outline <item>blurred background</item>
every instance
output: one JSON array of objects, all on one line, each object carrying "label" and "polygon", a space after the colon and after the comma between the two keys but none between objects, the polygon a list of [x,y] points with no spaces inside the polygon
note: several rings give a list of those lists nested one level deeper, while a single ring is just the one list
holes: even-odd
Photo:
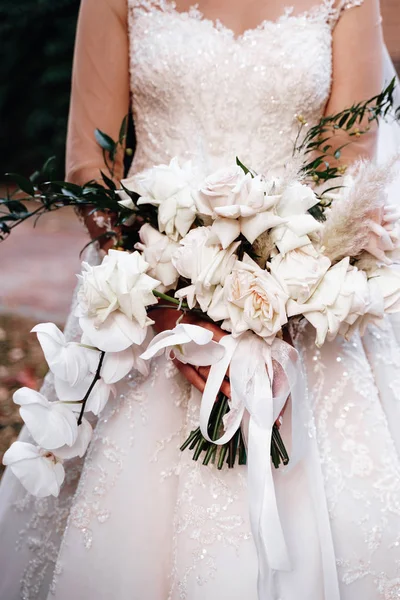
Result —
[{"label": "blurred background", "polygon": [[[57,156],[57,177],[63,178],[64,153],[74,38],[80,0],[1,0],[0,11],[0,188],[4,188],[5,181],[1,174],[9,171],[29,175],[51,155]],[[22,386],[39,387],[46,370],[41,351],[30,329],[38,322],[53,321],[62,327],[68,313],[72,294],[80,264],[79,253],[87,241],[87,235],[72,210],[63,209],[59,212],[44,216],[34,229],[30,221],[17,227],[10,238],[0,244],[0,462],[3,453],[17,435],[20,427],[18,411],[11,401],[13,391]],[[387,44],[397,69],[400,73],[400,0],[381,0],[384,31]]]}]

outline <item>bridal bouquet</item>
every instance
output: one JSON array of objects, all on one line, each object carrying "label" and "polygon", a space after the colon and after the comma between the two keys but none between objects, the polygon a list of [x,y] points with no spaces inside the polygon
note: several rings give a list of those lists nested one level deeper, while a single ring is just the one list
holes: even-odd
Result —
[{"label": "bridal bouquet", "polygon": [[[115,384],[134,369],[146,376],[151,358],[164,353],[170,358],[199,367],[210,367],[201,401],[199,426],[181,446],[193,450],[193,458],[231,467],[247,462],[254,501],[261,509],[266,488],[271,488],[271,458],[275,468],[290,461],[279,431],[278,419],[289,399],[292,412],[291,463],[297,454],[300,406],[304,391],[300,358],[293,346],[285,340],[288,325],[305,319],[314,328],[318,347],[340,335],[348,338],[356,331],[363,333],[369,323],[379,324],[384,315],[400,311],[400,214],[388,204],[385,189],[394,171],[395,162],[381,167],[366,162],[357,164],[345,177],[342,185],[328,189],[325,183],[345,172],[328,161],[331,147],[327,142],[327,128],[344,129],[350,134],[367,112],[371,121],[385,115],[392,104],[393,83],[379,97],[327,118],[308,132],[299,148],[305,157],[318,149],[319,155],[306,164],[296,160],[278,175],[257,173],[237,159],[235,163],[207,175],[174,157],[168,165],[158,165],[121,181],[118,187],[113,180],[113,167],[117,146],[123,144],[127,122],[123,123],[117,144],[103,132],[97,132],[97,139],[111,160],[110,177],[102,173],[104,187],[93,181],[82,187],[45,179],[51,169],[51,162],[29,180],[14,174],[12,179],[40,206],[32,212],[18,199],[9,194],[1,202],[9,213],[0,217],[0,234],[7,236],[15,225],[29,217],[70,204],[115,212],[118,226],[128,227],[123,248],[110,250],[98,267],[83,263],[76,312],[82,332],[81,342],[68,342],[53,323],[42,323],[34,328],[53,376],[58,401],[50,402],[41,394],[25,387],[15,392],[14,400],[35,444],[16,441],[5,454],[3,459],[30,493],[40,496],[58,495],[65,475],[62,461],[85,454],[93,432],[86,413],[99,415],[115,392]],[[152,336],[152,312],[165,305],[178,309],[175,329]],[[186,323],[183,316],[192,311],[201,319],[218,324],[227,334],[217,344],[208,328]],[[229,398],[220,391],[227,378],[230,385]],[[258,485],[261,472],[266,485]],[[338,160],[341,150],[335,150],[333,157]],[[317,194],[318,183],[326,186]]]},{"label": "bridal bouquet", "polygon": [[[3,458],[27,489],[38,496],[57,495],[64,478],[63,460],[85,454],[93,431],[85,415],[88,411],[98,416],[115,390],[113,385],[134,369],[146,375],[149,359],[166,352],[167,356],[197,367],[211,365],[201,405],[199,429],[192,433],[184,445],[195,449],[195,459],[204,451],[206,464],[215,458],[218,444],[221,448],[217,466],[226,460],[232,468],[238,453],[240,463],[246,462],[246,451],[255,453],[256,436],[261,432],[261,457],[264,463],[271,450],[273,464],[288,463],[288,457],[275,423],[290,394],[294,395],[301,369],[295,349],[282,339],[282,330],[292,319],[305,319],[315,328],[318,347],[339,335],[348,337],[400,309],[400,268],[399,213],[387,204],[384,191],[389,168],[360,163],[342,187],[321,200],[298,176],[274,177],[256,174],[239,162],[199,180],[190,163],[182,164],[175,158],[167,165],[158,165],[121,182],[120,202],[140,224],[139,239],[132,252],[111,249],[98,267],[83,263],[76,313],[82,332],[81,343],[68,342],[53,323],[43,323],[34,328],[54,378],[58,402],[50,402],[39,393],[24,387],[13,395],[35,444],[16,441]],[[216,322],[229,334],[217,343],[208,329],[177,320],[176,328],[151,337],[152,311],[166,304]],[[220,389],[229,368],[231,398],[221,395]],[[314,218],[312,210],[318,210],[325,220]],[[141,208],[155,207],[152,213]]]}]

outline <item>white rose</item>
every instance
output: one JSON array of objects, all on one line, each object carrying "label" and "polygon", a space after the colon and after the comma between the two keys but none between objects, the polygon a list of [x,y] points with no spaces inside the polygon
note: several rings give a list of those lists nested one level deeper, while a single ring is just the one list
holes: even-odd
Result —
[{"label": "white rose", "polygon": [[197,299],[203,311],[206,311],[212,299],[215,288],[223,284],[227,275],[231,272],[237,258],[235,253],[240,243],[231,244],[225,251],[220,245],[209,245],[210,227],[199,227],[189,232],[180,242],[180,246],[174,253],[172,257],[173,264],[181,276],[191,281],[192,285],[178,291],[175,295],[178,298],[186,297],[189,305],[192,309]]},{"label": "white rose", "polygon": [[171,260],[172,255],[179,245],[168,237],[155,229],[147,223],[140,228],[139,235],[142,242],[135,244],[135,249],[141,251],[145,260],[149,265],[148,274],[161,282],[162,285],[158,285],[158,291],[165,292],[176,287],[179,275]]},{"label": "white rose", "polygon": [[304,304],[308,300],[331,265],[330,260],[315,249],[312,244],[308,245],[288,252],[284,255],[279,254],[269,262],[270,271],[287,290],[290,298]]},{"label": "white rose", "polygon": [[354,332],[359,331],[361,336],[363,336],[367,327],[372,324],[379,326],[380,322],[384,316],[384,301],[380,287],[375,279],[367,279],[368,295],[365,291],[365,305],[366,303],[365,313],[360,315],[355,319],[348,319],[340,325],[339,333],[348,340],[351,338]]},{"label": "white rose", "polygon": [[288,296],[277,280],[265,270],[261,269],[251,258],[245,255],[242,263],[237,261],[232,274],[227,277],[224,289],[224,300],[227,304],[229,317],[224,323],[222,327],[232,332],[234,336],[251,329],[260,336],[271,342],[282,327],[288,321],[285,308]]},{"label": "white rose", "polygon": [[396,265],[389,266],[383,266],[377,269],[370,275],[369,282],[376,289],[380,291],[383,299],[384,312],[388,314],[396,313],[400,311],[400,267]]},{"label": "white rose", "polygon": [[169,165],[159,165],[122,181],[123,185],[129,190],[136,192],[140,195],[137,205],[150,204],[158,207],[158,222],[160,233],[164,232],[175,241],[184,236],[188,232],[196,217],[196,208],[195,175],[189,162],[180,167],[177,157],[173,158]]},{"label": "white rose", "polygon": [[11,470],[28,492],[38,497],[45,497],[51,495],[58,497],[61,486],[64,480],[65,474],[64,468],[61,461],[51,452],[35,446],[33,444],[17,441],[11,445],[4,455],[3,460],[3,464],[10,467]]},{"label": "white rose", "polygon": [[365,314],[370,303],[370,293],[365,272],[349,265],[349,258],[346,257],[327,271],[311,298],[303,305],[292,300],[288,301],[288,315],[292,316],[303,313],[305,317],[316,329],[316,345],[321,346],[327,338],[330,342],[336,337],[340,330],[347,331],[346,325],[352,325]]},{"label": "white rose", "polygon": [[211,231],[215,241],[222,243],[223,249],[227,247],[242,233],[250,243],[267,230],[284,222],[282,218],[278,217],[272,210],[280,198],[275,192],[274,184],[263,180],[260,176],[252,177],[250,173],[245,174],[238,166],[227,170],[222,170],[207,178],[204,185],[200,190],[197,203],[199,213],[210,216],[214,219]]},{"label": "white rose", "polygon": [[288,186],[284,191],[276,208],[277,215],[283,219],[285,223],[274,228],[271,233],[271,238],[278,248],[280,253],[283,254],[301,247],[310,244],[310,240],[309,235],[321,229],[322,225],[307,211],[318,203],[318,199],[311,188],[298,182]]},{"label": "white rose", "polygon": [[245,177],[244,171],[238,166],[234,166],[220,169],[207,177],[201,187],[197,199],[198,208],[200,213],[210,216],[215,216],[215,208],[226,206],[233,204],[236,193],[235,191],[239,183],[243,181]]},{"label": "white rose", "polygon": [[146,328],[154,322],[147,316],[146,306],[158,303],[152,292],[161,283],[145,274],[149,266],[138,252],[131,253],[110,250],[101,265],[93,267],[83,262],[84,271],[79,277],[81,284],[78,294],[78,305],[76,313],[82,330],[89,338],[94,346],[104,351],[117,352],[124,350],[133,344],[141,344],[144,340],[147,332]]}]

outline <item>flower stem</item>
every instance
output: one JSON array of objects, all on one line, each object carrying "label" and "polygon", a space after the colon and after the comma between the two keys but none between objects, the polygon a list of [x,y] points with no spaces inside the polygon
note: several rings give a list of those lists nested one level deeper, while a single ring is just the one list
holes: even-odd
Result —
[{"label": "flower stem", "polygon": [[105,355],[105,351],[101,351],[100,357],[97,369],[93,380],[90,385],[88,390],[85,395],[82,401],[82,405],[80,413],[77,422],[78,426],[81,425],[86,404],[89,397],[95,385],[100,378],[101,377],[100,373]]},{"label": "flower stem", "polygon": [[156,291],[158,290],[153,290],[153,292],[154,296],[167,301],[174,304],[179,305],[183,308],[188,308],[188,305],[185,303],[181,303],[181,301],[166,294]]}]

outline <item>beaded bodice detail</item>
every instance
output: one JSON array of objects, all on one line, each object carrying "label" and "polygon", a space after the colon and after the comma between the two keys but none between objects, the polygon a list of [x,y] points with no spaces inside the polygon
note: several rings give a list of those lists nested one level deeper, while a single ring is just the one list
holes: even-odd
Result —
[{"label": "beaded bodice detail", "polygon": [[174,156],[195,159],[208,170],[227,164],[238,154],[242,161],[263,172],[282,167],[291,155],[299,124],[296,115],[303,115],[310,124],[321,116],[330,92],[332,64],[332,28],[337,16],[331,0],[327,0],[306,13],[296,14],[290,8],[276,21],[264,21],[257,27],[238,36],[220,22],[206,19],[196,6],[185,12],[179,12],[173,3],[165,0],[129,0],[130,62],[133,111],[138,146],[131,171],[135,171],[167,161]]}]

